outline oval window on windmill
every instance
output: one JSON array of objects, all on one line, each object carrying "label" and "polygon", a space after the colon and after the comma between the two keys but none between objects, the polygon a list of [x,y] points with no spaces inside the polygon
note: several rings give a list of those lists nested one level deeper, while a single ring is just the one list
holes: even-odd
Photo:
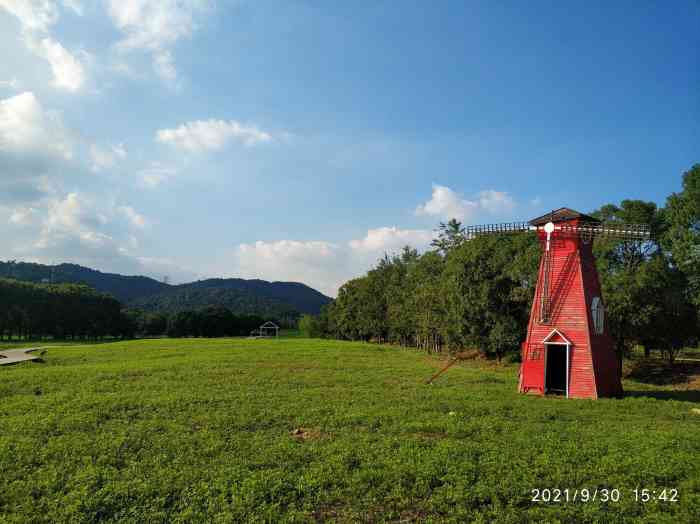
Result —
[{"label": "oval window on windmill", "polygon": [[600,297],[593,297],[591,308],[591,316],[593,321],[594,329],[595,334],[603,334],[604,330],[604,307]]}]

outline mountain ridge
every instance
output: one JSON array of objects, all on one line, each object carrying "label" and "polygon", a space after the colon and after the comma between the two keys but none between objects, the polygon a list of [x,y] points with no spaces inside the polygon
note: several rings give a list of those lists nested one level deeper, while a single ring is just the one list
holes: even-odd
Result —
[{"label": "mountain ridge", "polygon": [[97,290],[110,294],[129,307],[142,307],[148,311],[171,312],[185,308],[197,309],[213,305],[226,305],[236,312],[250,314],[273,310],[286,317],[305,313],[317,315],[321,307],[333,299],[301,282],[269,281],[258,279],[226,278],[209,278],[181,284],[168,284],[143,275],[126,275],[106,272],[71,263],[48,265],[30,262],[0,261],[0,277],[33,282],[70,283],[84,283]]}]

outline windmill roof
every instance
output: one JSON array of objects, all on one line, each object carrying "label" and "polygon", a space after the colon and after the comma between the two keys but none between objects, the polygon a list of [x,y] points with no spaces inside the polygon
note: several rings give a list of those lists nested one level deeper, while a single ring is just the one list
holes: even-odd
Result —
[{"label": "windmill roof", "polygon": [[529,223],[534,226],[539,226],[548,223],[550,220],[555,223],[579,219],[586,222],[593,222],[597,223],[601,221],[589,215],[584,214],[566,207],[563,207],[531,220]]}]

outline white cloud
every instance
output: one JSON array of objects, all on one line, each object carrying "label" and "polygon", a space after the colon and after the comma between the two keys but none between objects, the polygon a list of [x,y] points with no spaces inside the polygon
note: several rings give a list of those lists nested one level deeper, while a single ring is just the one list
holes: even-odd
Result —
[{"label": "white cloud", "polygon": [[166,258],[146,257],[136,257],[135,259],[141,268],[136,272],[139,274],[144,274],[161,281],[167,277],[170,284],[174,284],[195,281],[204,277],[188,268],[185,268],[176,262]]},{"label": "white cloud", "polygon": [[135,211],[132,207],[128,206],[117,206],[117,211],[123,215],[128,221],[132,226],[139,228],[144,228],[147,224],[146,219],[142,215]]},{"label": "white cloud", "polygon": [[32,92],[26,92],[0,101],[0,151],[22,154],[33,153],[43,153],[60,156],[66,159],[72,158],[73,153],[72,140],[69,133],[64,126],[59,114],[51,111],[45,111],[38,100]]},{"label": "white cloud", "polygon": [[118,48],[125,51],[139,49],[151,52],[153,56],[154,69],[165,80],[171,82],[178,78],[170,48],[179,40],[190,37],[196,28],[196,16],[209,7],[210,2],[206,0],[109,0],[108,12],[116,28],[124,34],[124,38],[117,44]]},{"label": "white cloud", "polygon": [[[84,65],[78,58],[50,35],[50,29],[59,20],[59,12],[57,2],[49,0],[0,0],[0,7],[16,17],[20,22],[24,41],[29,50],[49,63],[53,76],[53,85],[58,88],[73,92],[79,91],[86,81],[86,73]],[[74,0],[65,0],[61,3],[78,14],[82,14],[82,9],[80,3]]]},{"label": "white cloud", "polygon": [[[164,274],[171,275],[173,281],[181,282],[194,279],[197,275],[168,260],[139,256],[133,252],[139,247],[139,236],[148,224],[147,219],[131,206],[111,200],[109,196],[79,192],[64,193],[54,191],[25,206],[13,206],[7,214],[8,226],[2,229],[4,243],[0,243],[0,258],[13,258],[44,263],[55,263],[70,262],[105,271],[112,271],[124,274],[144,274],[160,279]],[[9,208],[0,205],[0,216]]]},{"label": "white cloud", "polygon": [[9,80],[0,80],[0,88],[13,89],[18,89],[20,85],[20,84],[17,78],[13,78]]},{"label": "white cloud", "polygon": [[477,203],[463,199],[451,189],[445,186],[433,185],[432,196],[430,200],[416,208],[416,215],[438,216],[446,219],[451,218],[455,218],[459,220],[464,220],[467,216],[471,216],[476,211]]},{"label": "white cloud", "polygon": [[37,213],[36,209],[32,207],[21,207],[14,210],[11,214],[9,218],[10,223],[17,225],[28,225],[33,223],[34,218]]},{"label": "white cloud", "polygon": [[116,205],[106,197],[76,192],[66,194],[54,193],[33,203],[31,207],[16,209],[10,217],[10,222],[17,226],[34,226],[30,230],[24,229],[14,251],[25,258],[73,261],[90,265],[102,269],[106,261],[118,262],[122,264],[135,264],[135,258],[129,254],[129,248],[135,241],[131,232],[142,230],[146,225],[146,219],[129,205]]},{"label": "white cloud", "polygon": [[434,184],[431,199],[416,208],[415,214],[419,216],[432,216],[447,219],[454,218],[461,221],[472,219],[483,212],[494,215],[507,214],[515,208],[515,201],[508,193],[491,190],[480,191],[472,200],[466,199],[448,187]]},{"label": "white cloud", "polygon": [[433,237],[433,233],[425,230],[402,230],[395,227],[382,227],[368,230],[367,234],[363,239],[350,241],[349,246],[354,250],[362,252],[379,253],[398,250],[407,245],[417,248],[422,248],[428,245]]},{"label": "white cloud", "polygon": [[138,174],[142,185],[148,188],[154,188],[177,174],[177,170],[175,168],[163,165],[159,162],[153,162],[146,168],[141,170]]},{"label": "white cloud", "polygon": [[153,63],[154,69],[158,75],[166,81],[173,82],[177,79],[177,71],[174,64],[173,54],[168,51],[160,51],[153,56]]},{"label": "white cloud", "polygon": [[83,10],[82,2],[79,0],[62,0],[63,5],[67,8],[73,10],[76,15],[82,16],[84,11]]},{"label": "white cloud", "polygon": [[126,150],[123,144],[114,145],[104,148],[103,148],[94,144],[90,146],[90,155],[92,162],[91,170],[96,173],[106,169],[113,169],[119,160],[126,158],[127,154]]},{"label": "white cloud", "polygon": [[48,213],[45,225],[48,231],[54,230],[79,231],[88,232],[87,227],[92,227],[105,224],[108,220],[104,215],[94,204],[77,193],[69,193],[63,198],[59,198],[50,200],[48,206]]},{"label": "white cloud", "polygon": [[[229,275],[247,278],[260,278],[272,280],[293,281],[304,282],[326,293],[335,293],[346,272],[345,267],[347,261],[343,255],[343,251],[337,244],[321,241],[308,241],[280,240],[271,242],[258,241],[252,244],[241,244],[234,250],[232,259],[227,262]],[[234,273],[230,272],[232,263]]]},{"label": "white cloud", "polygon": [[257,278],[303,282],[331,296],[335,296],[339,287],[348,280],[361,275],[369,269],[386,253],[397,253],[404,245],[410,245],[415,248],[424,249],[432,238],[432,232],[424,230],[404,230],[394,227],[383,227],[369,230],[363,238],[342,243],[317,240],[313,241],[281,240],[266,242],[242,243],[232,250],[212,273],[247,278]]},{"label": "white cloud", "polygon": [[207,7],[209,2],[201,0],[110,0],[108,11],[116,27],[125,33],[125,38],[118,44],[124,48],[135,49],[140,48],[144,49],[157,50],[163,49],[173,44],[183,37],[189,37],[195,28],[194,18],[196,13]]},{"label": "white cloud", "polygon": [[50,0],[0,0],[0,8],[3,8],[11,14],[18,18],[24,30],[33,31],[48,32],[49,28],[58,20],[59,16],[56,3]]},{"label": "white cloud", "polygon": [[60,43],[49,38],[43,38],[35,48],[35,52],[47,60],[50,65],[53,75],[53,85],[58,88],[74,92],[80,90],[86,81],[86,74],[84,66],[76,57],[63,47]]},{"label": "white cloud", "polygon": [[73,133],[64,126],[60,113],[45,109],[33,93],[25,92],[15,96],[0,100],[0,205],[28,205],[53,193],[59,189],[66,174],[80,175],[73,161],[76,141]]},{"label": "white cloud", "polygon": [[130,65],[123,61],[118,60],[110,62],[107,66],[108,70],[118,74],[134,78],[136,78],[136,75],[132,69]]},{"label": "white cloud", "polygon": [[111,240],[109,236],[94,229],[106,223],[106,217],[87,201],[77,193],[70,193],[63,198],[53,197],[46,202],[44,220],[40,235],[33,247],[39,249],[45,249],[54,247],[68,239],[73,239],[89,247],[104,246],[107,241]]},{"label": "white cloud", "polygon": [[63,195],[53,195],[43,203],[42,209],[44,216],[41,236],[36,245],[42,248],[55,242],[65,236],[76,237],[93,245],[112,242],[114,236],[124,236],[124,232],[117,222],[118,217],[123,217],[126,221],[127,231],[132,228],[141,229],[146,226],[146,219],[130,206],[124,205],[117,205],[96,196],[83,193],[74,192]]},{"label": "white cloud", "polygon": [[161,143],[170,145],[181,150],[198,153],[209,150],[217,150],[223,148],[229,141],[237,141],[246,146],[250,146],[269,141],[273,138],[267,133],[253,126],[245,126],[234,120],[228,121],[210,119],[205,121],[195,121],[185,123],[176,128],[158,130],[156,134],[156,140]]},{"label": "white cloud", "polygon": [[495,215],[507,213],[513,210],[515,206],[514,200],[508,193],[491,190],[485,190],[478,193],[477,200],[479,207],[490,213]]}]

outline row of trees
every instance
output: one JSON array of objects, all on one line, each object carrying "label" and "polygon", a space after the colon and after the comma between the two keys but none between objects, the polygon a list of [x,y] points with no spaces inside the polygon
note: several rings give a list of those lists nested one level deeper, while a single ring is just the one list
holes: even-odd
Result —
[{"label": "row of trees", "polygon": [[421,255],[415,250],[407,247],[398,255],[385,257],[364,277],[352,280],[342,286],[334,303],[324,309],[317,319],[303,318],[300,326],[308,331],[308,326],[326,336],[343,339],[394,343],[435,352],[473,346],[500,359],[510,350],[515,350],[524,336],[535,282],[540,251],[535,239],[528,235],[517,235],[500,238],[485,237],[465,242],[459,222],[452,221],[441,225],[440,236],[434,244],[435,249]]},{"label": "row of trees", "polygon": [[169,315],[157,313],[144,313],[133,309],[127,312],[136,333],[141,336],[193,337],[205,337],[246,336],[265,322],[266,318],[254,315],[236,315],[230,310],[222,306],[211,306],[204,309],[183,311]]},{"label": "row of trees", "polygon": [[[342,286],[334,303],[325,308],[319,317],[303,317],[299,326],[307,333],[343,339],[388,342],[435,351],[472,347],[499,359],[510,353],[517,355],[525,333],[534,292],[541,249],[534,235],[487,236],[466,240],[461,223],[452,220],[440,225],[439,236],[433,243],[433,249],[423,254],[407,247],[398,255],[386,256],[364,277],[352,280]],[[700,303],[700,165],[696,165],[683,175],[683,190],[670,196],[662,209],[652,202],[625,200],[619,205],[606,205],[592,214],[603,221],[645,223],[652,227],[653,240],[643,243],[596,240],[594,248],[604,294],[609,325],[619,353],[623,354],[636,344],[663,351],[671,362],[682,346],[698,343]]]},{"label": "row of trees", "polygon": [[130,335],[130,324],[118,301],[110,296],[96,291],[86,285],[68,284],[45,285],[0,278],[0,340],[13,338],[30,339],[54,338],[61,339],[100,338],[108,336],[115,337],[123,337]]},{"label": "row of trees", "polygon": [[158,336],[185,337],[205,337],[246,336],[265,322],[265,318],[253,315],[235,315],[225,307],[210,307],[199,310],[184,311],[168,315],[123,309],[119,301],[110,295],[98,292],[86,285],[72,284],[39,284],[8,279],[0,279],[0,340],[18,339],[37,340],[46,338],[59,339],[88,339],[149,337]]}]

